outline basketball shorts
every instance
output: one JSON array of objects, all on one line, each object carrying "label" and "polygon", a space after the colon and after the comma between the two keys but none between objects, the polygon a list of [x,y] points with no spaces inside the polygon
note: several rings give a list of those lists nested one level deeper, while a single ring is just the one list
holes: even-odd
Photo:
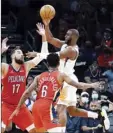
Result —
[{"label": "basketball shorts", "polygon": [[2,127],[5,128],[11,123],[9,122],[12,122],[16,124],[20,129],[24,131],[25,130],[29,131],[28,132],[32,129],[35,128],[33,122],[33,118],[31,114],[25,105],[23,105],[19,112],[20,113],[16,116],[14,116],[12,120],[9,120],[9,118],[13,112],[16,108],[14,105],[10,105],[3,102],[2,105]]},{"label": "basketball shorts", "polygon": [[[63,87],[60,93],[59,99],[57,103],[57,104],[61,104],[67,106],[76,106],[77,101],[76,94],[77,88],[74,87],[70,85],[65,82],[64,81]],[[72,79],[76,82],[78,82],[78,81],[77,77],[73,74],[71,75],[69,75],[71,79]]]},{"label": "basketball shorts", "polygon": [[57,127],[61,127],[61,125],[57,123],[55,123],[53,122],[52,107],[52,102],[51,100],[43,99],[39,99],[36,101],[35,102],[33,106],[32,113],[35,126],[37,129],[43,128],[47,130]]}]

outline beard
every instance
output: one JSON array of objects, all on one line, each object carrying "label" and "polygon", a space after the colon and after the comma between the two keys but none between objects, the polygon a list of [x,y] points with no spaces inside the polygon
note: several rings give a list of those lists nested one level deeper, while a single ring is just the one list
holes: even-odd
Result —
[{"label": "beard", "polygon": [[67,40],[65,40],[65,43],[68,45],[70,45],[71,41],[71,39]]},{"label": "beard", "polygon": [[16,59],[15,57],[15,62],[20,65],[21,65],[25,62],[24,61],[20,59]]}]

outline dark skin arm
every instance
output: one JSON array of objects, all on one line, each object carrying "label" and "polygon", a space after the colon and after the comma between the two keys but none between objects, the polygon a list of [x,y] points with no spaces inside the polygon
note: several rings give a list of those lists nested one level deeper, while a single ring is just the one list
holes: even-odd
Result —
[{"label": "dark skin arm", "polygon": [[100,86],[101,85],[97,82],[93,83],[89,83],[77,82],[73,80],[67,75],[65,73],[61,73],[59,77],[59,83],[63,83],[63,81],[64,81],[70,85],[75,87],[79,89],[85,90],[89,88],[99,88]]},{"label": "dark skin arm", "polygon": [[43,22],[45,26],[46,35],[47,39],[48,42],[56,47],[61,48],[61,47],[65,42],[58,39],[53,36],[50,30],[49,26],[50,20],[43,20]]}]

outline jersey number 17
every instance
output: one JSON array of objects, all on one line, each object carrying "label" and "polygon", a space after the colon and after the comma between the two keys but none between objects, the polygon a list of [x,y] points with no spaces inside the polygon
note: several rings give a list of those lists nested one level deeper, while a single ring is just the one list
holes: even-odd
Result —
[{"label": "jersey number 17", "polygon": [[20,88],[20,84],[14,84],[13,87],[13,94],[18,93]]}]

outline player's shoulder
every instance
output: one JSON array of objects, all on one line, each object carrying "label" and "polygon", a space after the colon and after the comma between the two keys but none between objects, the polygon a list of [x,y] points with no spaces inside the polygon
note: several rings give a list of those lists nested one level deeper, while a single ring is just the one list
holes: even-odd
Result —
[{"label": "player's shoulder", "polygon": [[49,72],[47,71],[43,72],[40,74],[40,77],[44,77],[48,75]]},{"label": "player's shoulder", "polygon": [[1,65],[8,66],[9,66],[9,64],[2,62]]},{"label": "player's shoulder", "polygon": [[1,63],[2,68],[4,69],[8,69],[9,68],[9,64],[5,63]]}]

